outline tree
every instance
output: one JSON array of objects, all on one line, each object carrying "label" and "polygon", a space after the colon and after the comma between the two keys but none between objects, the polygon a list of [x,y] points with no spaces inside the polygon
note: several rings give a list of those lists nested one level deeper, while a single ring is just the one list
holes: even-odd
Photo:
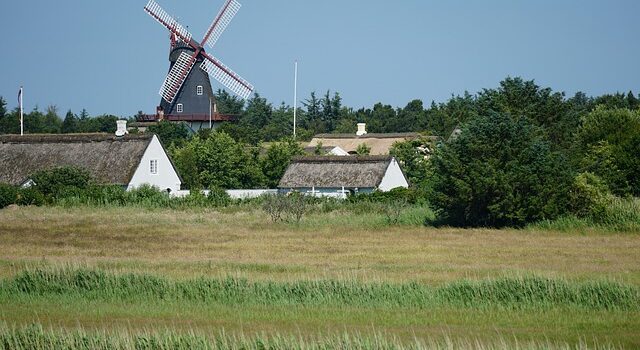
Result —
[{"label": "tree", "polygon": [[553,219],[565,213],[567,207],[568,189],[572,180],[572,174],[563,157],[552,151],[550,143],[539,129],[526,118],[515,119],[504,113],[494,113],[479,117],[467,124],[460,136],[455,141],[443,145],[431,160],[433,169],[431,202],[438,210],[438,223],[456,226],[488,226],[493,227],[522,226],[528,223],[544,219]]},{"label": "tree", "polygon": [[61,132],[62,125],[62,121],[58,115],[57,111],[57,107],[54,105],[50,105],[52,106],[47,107],[47,111],[42,120],[42,124],[40,132],[45,133],[52,133],[56,134]]},{"label": "tree", "polygon": [[428,154],[434,150],[435,150],[435,146],[430,140],[420,138],[418,139],[394,143],[389,152],[393,156],[396,158],[401,165],[411,184],[416,187],[421,189],[425,189],[427,184],[427,179],[430,172],[429,162],[427,158]]},{"label": "tree", "polygon": [[262,98],[258,93],[255,93],[253,97],[248,100],[246,109],[243,114],[241,120],[243,124],[247,124],[251,125],[256,128],[260,129],[264,127],[270,121],[273,109],[272,105],[267,102],[266,98]]},{"label": "tree", "polygon": [[164,120],[156,124],[149,127],[148,132],[156,134],[164,145],[168,147],[173,145],[179,147],[186,141],[189,136],[189,131],[186,125],[181,122],[177,123]]},{"label": "tree", "polygon": [[519,77],[513,78],[509,77],[501,82],[499,89],[485,89],[478,94],[477,102],[479,108],[478,112],[486,114],[492,111],[496,112],[505,113],[515,118],[526,118],[533,124],[543,128],[555,148],[567,148],[571,140],[572,131],[578,124],[578,120],[568,113],[569,107],[565,102],[563,93],[555,92],[550,88],[543,88],[539,86],[532,80],[526,81]]},{"label": "tree", "polygon": [[425,126],[425,113],[422,100],[417,99],[408,103],[406,107],[402,109],[398,109],[396,118],[389,120],[387,129],[397,132],[422,131],[421,125]]},{"label": "tree", "polygon": [[316,97],[315,92],[311,92],[311,97],[303,102],[303,105],[306,109],[306,117],[301,120],[301,126],[312,131],[314,134],[326,132],[326,127],[322,120],[322,112],[321,101]]},{"label": "tree", "polygon": [[77,115],[73,114],[71,110],[69,110],[66,115],[61,128],[62,133],[77,133],[78,131],[78,120]]},{"label": "tree", "polygon": [[227,134],[223,132],[213,131],[208,137],[204,138],[197,136],[186,142],[184,147],[175,149],[172,152],[177,167],[182,175],[186,185],[192,188],[215,187],[226,189],[237,188],[259,188],[264,186],[265,178],[258,163],[257,154],[250,152],[245,144],[237,142]]},{"label": "tree", "polygon": [[[274,109],[269,120],[262,131],[264,141],[272,141],[279,140],[291,136],[293,133],[293,108],[282,103],[278,109]],[[298,127],[297,134],[300,130]]]},{"label": "tree", "polygon": [[640,162],[637,155],[640,148],[640,110],[632,111],[628,109],[608,109],[604,106],[599,106],[586,116],[577,132],[576,143],[577,152],[581,157],[581,163],[585,167],[584,171],[590,171],[604,180],[611,190],[617,195],[640,195]]},{"label": "tree", "polygon": [[291,161],[294,156],[300,156],[304,154],[303,148],[291,136],[273,144],[269,147],[265,156],[262,160],[262,170],[267,179],[267,187],[275,188],[284,174]]},{"label": "tree", "polygon": [[218,89],[214,96],[216,102],[217,108],[219,112],[224,114],[241,115],[243,111],[244,107],[244,100],[240,99],[234,95],[230,95],[227,91]]}]

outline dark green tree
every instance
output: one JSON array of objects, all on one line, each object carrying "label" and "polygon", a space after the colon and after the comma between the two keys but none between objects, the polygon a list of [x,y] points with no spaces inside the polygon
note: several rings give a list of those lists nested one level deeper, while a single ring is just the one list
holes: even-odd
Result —
[{"label": "dark green tree", "polygon": [[520,227],[528,223],[544,219],[553,219],[565,213],[567,207],[568,189],[572,181],[572,173],[562,156],[552,151],[550,143],[541,131],[526,118],[514,118],[505,113],[494,113],[479,117],[469,123],[455,141],[443,145],[431,160],[433,169],[431,202],[438,210],[438,223],[456,226]]},{"label": "dark green tree", "polygon": [[326,133],[326,126],[322,119],[322,106],[321,101],[316,97],[315,92],[312,92],[310,98],[304,101],[303,105],[306,109],[305,119],[301,119],[300,124],[302,127],[311,131],[315,134],[320,133]]},{"label": "dark green tree", "polygon": [[225,114],[241,115],[243,111],[245,102],[241,99],[235,96],[230,94],[225,90],[219,89],[214,95],[215,101],[217,106],[218,112]]},{"label": "dark green tree", "polygon": [[177,123],[164,120],[156,124],[149,127],[148,132],[156,134],[164,145],[168,147],[173,146],[179,147],[185,143],[189,136],[189,131],[186,125],[183,122]]},{"label": "dark green tree", "polygon": [[62,126],[62,121],[57,112],[57,106],[52,105],[47,108],[46,113],[43,118],[40,132],[43,133],[49,133],[56,134],[61,132]]},{"label": "dark green tree", "polygon": [[262,169],[267,179],[267,186],[274,189],[278,184],[286,169],[294,156],[300,156],[304,154],[304,151],[297,141],[290,137],[282,139],[280,142],[273,143],[268,149],[266,154],[262,160]]},{"label": "dark green tree", "polygon": [[69,110],[66,114],[64,121],[63,121],[61,129],[62,133],[76,133],[79,131],[78,126],[79,122],[78,121],[78,117]]}]

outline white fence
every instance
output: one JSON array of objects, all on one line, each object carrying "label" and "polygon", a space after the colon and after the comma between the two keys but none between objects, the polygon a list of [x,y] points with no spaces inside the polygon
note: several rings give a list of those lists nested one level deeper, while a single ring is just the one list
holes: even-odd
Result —
[{"label": "white fence", "polygon": [[[225,190],[229,196],[233,199],[247,199],[256,198],[266,194],[277,194],[279,190],[275,189],[260,189],[256,190]],[[172,193],[172,196],[177,197],[185,197],[190,194],[190,190],[183,190]],[[202,190],[203,194],[208,196],[210,191],[208,190]]]},{"label": "white fence", "polygon": [[[255,190],[225,190],[231,199],[250,199],[259,197],[263,195],[274,195],[280,192],[276,189],[257,189]],[[342,199],[346,199],[349,193],[348,191],[327,192],[323,192],[313,189],[310,191],[300,192],[308,196],[319,197],[326,197]],[[190,194],[190,190],[183,190],[171,193],[172,196],[180,198],[188,196]],[[208,196],[210,192],[209,190],[203,190],[201,191],[204,195]]]}]

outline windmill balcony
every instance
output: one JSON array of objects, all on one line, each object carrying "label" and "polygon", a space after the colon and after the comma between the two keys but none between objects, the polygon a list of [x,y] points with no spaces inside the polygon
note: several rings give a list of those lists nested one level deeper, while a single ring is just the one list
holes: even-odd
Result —
[{"label": "windmill balcony", "polygon": [[[180,114],[178,115],[164,115],[164,120],[175,122],[183,121],[186,122],[205,122],[210,120],[210,114]],[[211,120],[215,122],[233,122],[238,120],[238,115],[215,113],[211,116]],[[155,122],[160,120],[160,116],[156,114],[154,115],[139,115],[136,117],[136,121],[141,122]]]}]

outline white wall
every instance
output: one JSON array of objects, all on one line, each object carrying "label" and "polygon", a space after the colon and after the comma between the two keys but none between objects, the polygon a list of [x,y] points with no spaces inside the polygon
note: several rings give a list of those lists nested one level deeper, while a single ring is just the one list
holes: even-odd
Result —
[{"label": "white wall", "polygon": [[[260,189],[256,190],[225,190],[231,199],[248,199],[257,198],[263,195],[270,194],[277,194],[279,190],[275,189]],[[170,194],[174,197],[185,197],[190,194],[190,190],[182,190],[180,191],[173,192]],[[210,192],[209,190],[202,190],[201,192],[206,196],[208,196]]]},{"label": "white wall", "polygon": [[379,190],[384,192],[389,191],[395,188],[401,187],[408,188],[409,185],[398,163],[394,157],[389,165],[385,174],[378,188]]},{"label": "white wall", "polygon": [[[155,134],[143,156],[140,164],[127,188],[129,190],[147,184],[155,186],[162,190],[171,189],[171,192],[176,192],[180,190],[181,182],[164,149]],[[157,174],[151,174],[150,167],[150,160],[158,160],[158,169]]]}]

